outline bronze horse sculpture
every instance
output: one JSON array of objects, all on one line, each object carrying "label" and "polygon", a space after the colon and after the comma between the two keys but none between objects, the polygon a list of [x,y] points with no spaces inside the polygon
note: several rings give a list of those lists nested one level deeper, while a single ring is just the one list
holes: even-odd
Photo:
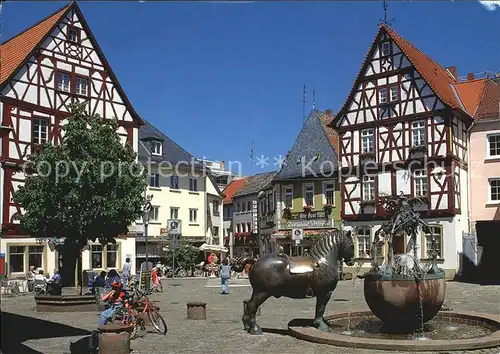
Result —
[{"label": "bronze horse sculpture", "polygon": [[296,299],[311,297],[316,297],[316,307],[313,325],[320,330],[329,331],[329,327],[323,317],[326,307],[339,280],[338,269],[338,261],[343,260],[350,266],[354,265],[354,246],[350,231],[346,233],[336,230],[326,232],[319,236],[317,241],[309,250],[307,255],[309,259],[306,263],[296,264],[284,253],[276,254],[268,254],[258,259],[251,257],[242,257],[235,263],[235,270],[240,271],[248,264],[252,264],[249,274],[249,280],[253,290],[251,298],[248,303],[242,319],[245,329],[251,334],[263,334],[262,330],[256,322],[256,311],[266,300],[272,296],[279,298],[283,296]]}]

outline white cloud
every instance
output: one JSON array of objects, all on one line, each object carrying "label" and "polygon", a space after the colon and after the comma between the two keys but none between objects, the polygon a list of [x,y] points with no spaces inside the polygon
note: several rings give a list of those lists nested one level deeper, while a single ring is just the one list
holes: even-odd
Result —
[{"label": "white cloud", "polygon": [[480,0],[479,3],[489,11],[495,11],[496,9],[500,9],[500,0]]}]

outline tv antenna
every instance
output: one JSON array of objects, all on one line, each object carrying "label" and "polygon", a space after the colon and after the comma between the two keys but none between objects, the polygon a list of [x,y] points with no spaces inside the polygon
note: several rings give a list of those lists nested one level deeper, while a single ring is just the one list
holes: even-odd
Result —
[{"label": "tv antenna", "polygon": [[306,109],[306,86],[304,83],[303,90],[303,97],[301,103],[302,101],[303,107],[303,123],[305,123]]},{"label": "tv antenna", "polygon": [[250,144],[250,154],[249,152],[250,161],[252,168],[252,175],[254,171],[255,154],[254,143],[253,139]]}]

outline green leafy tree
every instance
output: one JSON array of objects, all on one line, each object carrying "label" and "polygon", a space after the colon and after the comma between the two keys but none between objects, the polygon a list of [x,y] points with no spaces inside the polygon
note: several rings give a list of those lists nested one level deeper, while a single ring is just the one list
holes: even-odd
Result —
[{"label": "green leafy tree", "polygon": [[179,248],[173,250],[170,246],[166,247],[166,264],[171,267],[173,258],[173,253],[175,253],[175,266],[176,268],[180,267],[189,270],[193,268],[199,262],[200,256],[200,249],[189,244],[183,244],[181,243]]},{"label": "green leafy tree", "polygon": [[27,164],[23,167],[27,176],[25,183],[14,195],[14,201],[22,206],[24,211],[20,218],[21,228],[35,237],[66,238],[59,250],[62,256],[63,265],[61,272],[65,286],[73,279],[76,263],[88,241],[98,240],[103,244],[114,243],[117,236],[127,232],[128,226],[141,216],[141,209],[145,199],[143,195],[146,187],[145,169],[136,162],[136,155],[131,146],[122,144],[117,133],[118,125],[117,120],[103,119],[98,116],[90,116],[86,113],[85,104],[76,104],[71,106],[71,115],[62,129],[64,134],[61,144],[55,145],[49,143],[44,145],[39,152],[30,156]]}]

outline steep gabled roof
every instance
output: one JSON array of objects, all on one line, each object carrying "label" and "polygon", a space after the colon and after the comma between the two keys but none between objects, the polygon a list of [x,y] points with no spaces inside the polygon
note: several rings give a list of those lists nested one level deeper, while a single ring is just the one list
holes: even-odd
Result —
[{"label": "steep gabled roof", "polygon": [[445,104],[452,108],[460,110],[470,116],[470,114],[462,103],[456,88],[456,80],[448,71],[401,36],[389,27],[382,23],[379,29],[364,60],[360,70],[352,87],[349,95],[336,116],[339,120],[344,114],[355,93],[357,88],[361,82],[364,74],[376,48],[376,44],[383,33],[386,33],[392,41],[396,44],[439,99]]},{"label": "steep gabled roof", "polygon": [[233,180],[229,185],[227,185],[223,192],[225,195],[225,197],[223,201],[224,204],[228,204],[232,203],[232,199],[235,194],[243,187],[247,180],[247,177],[243,177],[245,178],[237,179]]},{"label": "steep gabled roof", "polygon": [[500,119],[500,85],[496,82],[488,78],[483,78],[481,79],[472,80],[461,82],[456,84],[457,89],[463,102],[472,117],[477,121],[492,119]]},{"label": "steep gabled roof", "polygon": [[275,178],[276,180],[305,177],[318,176],[327,176],[331,177],[338,168],[338,157],[336,148],[338,145],[338,138],[336,133],[332,128],[325,125],[330,123],[334,117],[314,109],[310,114],[297,137],[295,142],[292,148],[286,156],[282,165]]},{"label": "steep gabled roof", "polygon": [[0,87],[11,78],[31,55],[34,51],[54,29],[59,22],[66,14],[73,5],[69,4],[15,36],[4,42],[0,46]]},{"label": "steep gabled roof", "polygon": [[112,80],[120,96],[123,100],[134,120],[140,125],[144,124],[143,120],[134,109],[102,51],[75,0],[68,5],[57,11],[43,20],[17,35],[6,41],[0,45],[0,89],[12,79],[19,70],[29,59],[37,49],[53,31],[61,20],[66,16],[69,11],[74,10],[81,22],[84,31],[88,34],[88,38],[94,48],[106,71]]},{"label": "steep gabled roof", "polygon": [[456,83],[455,85],[463,103],[470,115],[473,117],[478,107],[480,102],[483,95],[487,80],[486,78],[474,80],[461,82]]},{"label": "steep gabled roof", "polygon": [[248,177],[246,182],[233,196],[233,198],[238,197],[254,194],[258,193],[270,183],[274,177],[277,171],[267,172],[258,174]]},{"label": "steep gabled roof", "polygon": [[[139,143],[138,156],[140,160],[145,161],[149,158],[154,162],[168,162],[174,165],[179,163],[183,163],[183,166],[188,167],[192,166],[200,170],[203,166],[203,163],[172,140],[149,122],[145,120],[145,125],[139,129]],[[149,144],[151,140],[157,140],[162,142],[162,155],[150,155],[150,146]]]}]

